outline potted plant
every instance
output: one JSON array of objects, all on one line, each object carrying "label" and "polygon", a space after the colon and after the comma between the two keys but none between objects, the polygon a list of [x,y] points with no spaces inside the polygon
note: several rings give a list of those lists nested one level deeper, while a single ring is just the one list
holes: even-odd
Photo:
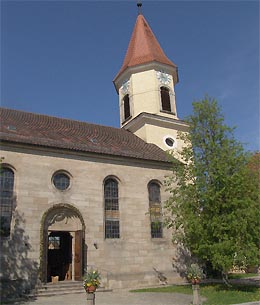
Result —
[{"label": "potted plant", "polygon": [[202,269],[200,268],[198,264],[191,264],[191,265],[187,270],[187,278],[192,284],[193,296],[193,300],[192,304],[195,305],[201,305],[199,290],[199,284],[201,280],[204,276]]},{"label": "potted plant", "polygon": [[199,266],[198,264],[191,264],[191,265],[187,270],[187,279],[194,285],[199,284],[204,275],[202,270]]},{"label": "potted plant", "polygon": [[96,290],[100,285],[100,273],[96,270],[91,269],[90,271],[87,271],[83,278],[83,285],[87,293],[94,293]]}]

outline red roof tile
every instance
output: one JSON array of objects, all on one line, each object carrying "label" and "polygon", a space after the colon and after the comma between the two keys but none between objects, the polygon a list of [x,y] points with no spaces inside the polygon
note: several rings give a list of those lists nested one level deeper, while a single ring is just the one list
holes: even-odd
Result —
[{"label": "red roof tile", "polygon": [[118,156],[157,161],[167,162],[168,160],[165,152],[155,145],[147,143],[130,132],[123,129],[109,127],[83,122],[37,114],[2,108],[0,108],[0,118],[1,122],[0,131],[0,140],[10,142],[56,148],[66,149],[74,151],[78,151]]},{"label": "red roof tile", "polygon": [[127,52],[122,66],[116,77],[116,78],[129,67],[137,66],[138,65],[143,64],[154,61],[175,67],[177,66],[171,61],[167,57],[163,51],[160,45],[143,15],[139,14],[137,18],[135,26],[129,43]]}]

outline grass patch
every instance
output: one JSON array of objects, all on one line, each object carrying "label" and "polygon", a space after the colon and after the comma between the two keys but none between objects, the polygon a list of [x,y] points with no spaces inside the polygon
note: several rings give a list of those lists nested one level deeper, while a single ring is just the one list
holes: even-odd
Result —
[{"label": "grass patch", "polygon": [[[201,284],[200,287],[200,295],[208,299],[202,305],[226,305],[254,301],[260,301],[260,288],[253,286],[249,286],[233,285],[232,287],[228,287],[222,284]],[[175,286],[171,286],[155,288],[151,288],[135,290],[132,292],[162,292],[160,293],[166,292],[175,293],[192,294],[192,290],[191,285],[177,285]]]},{"label": "grass patch", "polygon": [[162,292],[179,293],[188,294],[192,294],[192,290],[190,285],[175,285],[173,286],[167,286],[150,288],[146,288],[134,290],[130,291],[132,292]]},{"label": "grass patch", "polygon": [[237,304],[245,302],[256,301],[260,300],[260,288],[253,286],[245,286],[233,285],[232,287],[228,287],[222,284],[217,284],[215,285],[206,285],[203,287],[201,287],[201,295],[207,298],[207,301],[204,302],[203,305],[220,305]]}]

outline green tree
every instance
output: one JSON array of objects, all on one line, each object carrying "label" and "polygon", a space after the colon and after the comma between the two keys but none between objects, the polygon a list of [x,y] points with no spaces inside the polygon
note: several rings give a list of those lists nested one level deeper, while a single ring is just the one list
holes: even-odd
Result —
[{"label": "green tree", "polygon": [[193,103],[193,114],[188,117],[189,132],[178,136],[185,142],[185,146],[179,154],[179,158],[183,162],[178,162],[173,157],[173,174],[166,179],[166,184],[170,193],[170,199],[165,203],[166,213],[166,225],[174,229],[174,239],[188,248],[191,254],[196,257],[202,262],[211,266],[226,276],[228,272],[232,267],[235,259],[237,264],[259,265],[259,251],[260,239],[259,228],[260,215],[259,192],[259,181],[249,168],[248,163],[250,157],[243,149],[242,145],[234,139],[233,129],[225,125],[224,119],[216,100],[206,97],[201,101]]}]

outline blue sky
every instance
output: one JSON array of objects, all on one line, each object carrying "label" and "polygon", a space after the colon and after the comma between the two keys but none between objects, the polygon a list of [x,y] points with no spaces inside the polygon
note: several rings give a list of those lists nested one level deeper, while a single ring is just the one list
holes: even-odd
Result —
[{"label": "blue sky", "polygon": [[[90,122],[98,124],[119,127],[119,118],[118,97],[112,81],[121,67],[137,16],[136,1],[1,1],[1,106],[16,109]],[[180,82],[175,86],[178,116],[183,118],[192,112],[192,102],[203,98],[206,94],[217,99],[224,115],[226,123],[231,127],[236,126],[235,137],[245,145],[246,150],[259,151],[259,1],[209,1],[143,1],[143,13],[167,56],[178,66]]]}]

